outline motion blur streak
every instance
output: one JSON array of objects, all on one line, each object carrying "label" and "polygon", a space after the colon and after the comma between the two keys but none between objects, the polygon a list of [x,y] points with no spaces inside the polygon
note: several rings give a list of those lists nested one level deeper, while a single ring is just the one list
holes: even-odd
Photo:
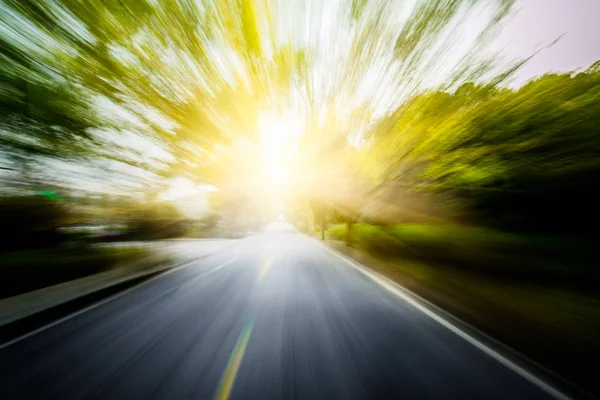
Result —
[{"label": "motion blur streak", "polygon": [[[3,372],[0,394],[20,398],[140,397],[259,398],[511,397],[544,396],[538,389],[424,318],[421,314],[360,279],[306,238],[310,236],[418,295],[505,346],[518,365],[552,387],[576,396],[600,395],[595,366],[600,356],[600,271],[597,245],[600,231],[600,45],[599,0],[0,0],[0,342],[30,336],[0,351]],[[228,361],[248,315],[255,315],[251,339]],[[118,292],[122,297],[88,309]],[[79,316],[54,323],[83,309]]]}]

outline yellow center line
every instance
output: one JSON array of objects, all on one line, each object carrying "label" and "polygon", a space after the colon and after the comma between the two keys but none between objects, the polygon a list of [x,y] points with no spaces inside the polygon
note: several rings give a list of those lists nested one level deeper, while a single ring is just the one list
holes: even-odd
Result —
[{"label": "yellow center line", "polygon": [[272,264],[272,259],[271,257],[267,259],[266,259],[261,268],[259,272],[257,280],[260,282],[264,277],[271,266]]},{"label": "yellow center line", "polygon": [[215,400],[227,400],[229,397],[232,389],[250,338],[253,327],[254,320],[251,316],[245,324],[243,329],[231,355],[219,385],[219,388],[215,397]]}]

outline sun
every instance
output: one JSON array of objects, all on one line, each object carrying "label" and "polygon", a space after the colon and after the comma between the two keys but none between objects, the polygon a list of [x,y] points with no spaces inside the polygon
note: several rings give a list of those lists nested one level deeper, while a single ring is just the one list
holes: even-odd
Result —
[{"label": "sun", "polygon": [[291,177],[290,170],[290,160],[294,153],[296,140],[300,135],[302,128],[302,122],[289,110],[282,113],[275,113],[269,112],[262,115],[259,121],[260,130],[262,138],[262,155],[269,181],[272,186],[279,187],[288,184]]}]

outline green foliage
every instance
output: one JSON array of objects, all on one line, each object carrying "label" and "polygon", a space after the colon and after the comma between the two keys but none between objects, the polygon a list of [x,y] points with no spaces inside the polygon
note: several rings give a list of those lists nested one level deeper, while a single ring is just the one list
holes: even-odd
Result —
[{"label": "green foliage", "polygon": [[[572,285],[585,288],[594,287],[600,282],[600,274],[595,267],[596,253],[593,242],[582,242],[571,238],[538,236],[507,233],[487,228],[445,224],[441,225],[423,224],[404,224],[388,226],[379,226],[360,223],[352,225],[352,242],[354,246],[386,259],[392,259],[426,261],[430,264],[442,268],[455,268],[490,277],[519,280],[525,282],[531,280],[540,283],[547,282],[557,285]],[[327,238],[335,240],[344,240],[347,232],[346,224],[339,224],[328,227]]]},{"label": "green foliage", "polygon": [[592,228],[599,221],[592,181],[600,169],[600,73],[592,71],[575,75],[546,75],[516,90],[465,84],[454,92],[434,91],[418,95],[399,108],[389,120],[383,122],[373,132],[372,158],[378,157],[373,169],[380,178],[401,182],[432,191],[453,193],[476,210],[481,222],[506,229],[545,232],[576,232],[578,222],[587,217],[593,218]]},{"label": "green foliage", "polygon": [[[159,177],[188,174],[202,181],[228,187],[254,181],[265,174],[261,116],[292,110],[306,123],[306,134],[297,140],[292,159],[301,168],[295,195],[303,200],[308,229],[323,214],[325,223],[357,219],[369,202],[360,195],[381,183],[393,182],[425,192],[448,195],[436,203],[442,207],[460,202],[469,218],[487,226],[517,231],[546,232],[581,232],[576,223],[591,216],[591,227],[600,223],[595,207],[600,198],[592,194],[594,177],[600,169],[599,65],[579,74],[547,75],[515,90],[496,86],[514,70],[500,71],[499,78],[483,78],[493,61],[473,57],[513,5],[513,0],[487,1],[485,14],[474,0],[420,0],[409,6],[390,1],[344,0],[332,7],[332,44],[347,39],[349,46],[333,49],[319,39],[323,29],[303,7],[263,0],[176,1],[122,0],[4,0],[0,2],[0,110],[6,118],[0,123],[0,150],[21,174],[18,179],[36,181],[26,170],[36,159],[61,158],[82,166],[81,155],[93,155],[99,169],[109,174],[130,167],[158,187]],[[474,12],[480,14],[482,27],[473,48],[462,54],[456,40]],[[465,62],[443,66],[449,73],[436,91],[429,80],[453,51]],[[160,161],[148,156],[128,135],[150,141],[167,154]],[[388,117],[373,122],[374,115],[399,104]],[[400,8],[406,19],[398,22]],[[371,221],[385,220],[371,214]]]},{"label": "green foliage", "polygon": [[[310,126],[304,160],[317,158],[331,147],[344,147],[353,126],[369,123],[378,92],[356,105],[355,93],[363,91],[364,81],[375,70],[386,71],[386,79],[396,76],[398,84],[395,92],[413,92],[427,80],[423,78],[430,70],[425,56],[434,42],[444,40],[450,22],[473,4],[472,0],[432,1],[418,0],[416,6],[404,5],[403,9],[410,14],[400,33],[393,25],[398,10],[391,1],[344,0],[329,7],[337,16],[332,19],[331,33],[339,36],[347,32],[351,45],[348,51],[330,51],[340,38],[333,38],[330,44],[320,40],[321,25],[301,3],[294,5],[286,1],[248,0],[131,0],[53,0],[3,0],[0,5],[3,18],[0,23],[0,108],[9,118],[6,131],[0,128],[0,151],[26,159],[36,156],[69,158],[91,155],[123,163],[122,168],[133,167],[171,176],[188,173],[208,180],[228,183],[244,168],[231,160],[236,158],[241,142],[245,153],[260,153],[262,139],[259,132],[261,115],[294,108]],[[139,160],[136,145],[109,146],[130,132],[141,137],[154,140],[174,157],[168,161]],[[511,0],[490,1],[490,15],[496,15]],[[354,99],[347,107],[339,107],[336,98]],[[108,129],[108,140],[101,140],[93,132]],[[248,164],[258,164],[253,154]],[[322,57],[329,52],[334,58]]]},{"label": "green foliage", "polygon": [[347,227],[346,224],[334,224],[327,227],[327,238],[333,240],[343,240],[346,236],[347,231]]}]

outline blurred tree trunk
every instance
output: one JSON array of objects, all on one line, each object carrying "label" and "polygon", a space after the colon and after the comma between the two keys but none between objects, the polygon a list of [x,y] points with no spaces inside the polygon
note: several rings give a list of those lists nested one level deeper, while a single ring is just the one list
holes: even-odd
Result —
[{"label": "blurred tree trunk", "polygon": [[314,235],[315,231],[314,226],[314,215],[310,206],[308,198],[306,198],[304,203],[305,207],[305,213],[307,220],[307,230],[310,235]]},{"label": "blurred tree trunk", "polygon": [[351,247],[352,245],[352,229],[354,222],[352,219],[347,219],[346,222],[346,226],[345,245]]}]

